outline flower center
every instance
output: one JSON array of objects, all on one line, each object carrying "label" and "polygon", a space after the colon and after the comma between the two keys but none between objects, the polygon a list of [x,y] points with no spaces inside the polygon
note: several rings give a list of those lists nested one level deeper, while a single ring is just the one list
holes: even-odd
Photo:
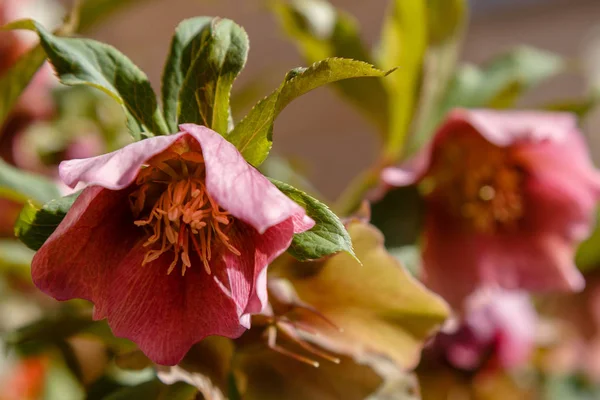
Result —
[{"label": "flower center", "polygon": [[508,150],[489,143],[478,134],[461,135],[451,142],[444,145],[433,157],[435,161],[429,174],[423,182],[423,188],[429,198],[442,203],[451,214],[462,219],[468,226],[482,233],[493,233],[500,229],[511,229],[523,217],[523,198],[522,194],[523,172],[512,158]]},{"label": "flower center", "polygon": [[150,160],[147,166],[141,170],[136,181],[137,189],[130,196],[131,208],[136,218],[135,225],[146,228],[149,236],[143,246],[150,248],[143,259],[142,266],[157,259],[164,253],[173,251],[174,257],[167,273],[171,273],[177,265],[181,263],[182,275],[192,266],[189,252],[194,251],[203,263],[206,273],[211,274],[210,261],[213,255],[212,250],[217,242],[239,257],[240,253],[231,243],[227,233],[232,225],[233,217],[219,206],[206,190],[205,181],[205,167],[201,153],[190,151],[179,153],[172,151],[167,151]]}]

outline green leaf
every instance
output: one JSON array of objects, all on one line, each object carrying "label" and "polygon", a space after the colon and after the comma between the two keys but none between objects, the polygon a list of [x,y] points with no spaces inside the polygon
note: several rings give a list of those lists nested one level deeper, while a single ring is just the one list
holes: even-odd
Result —
[{"label": "green leaf", "polygon": [[428,42],[427,0],[393,0],[390,9],[384,22],[380,47],[380,63],[383,69],[401,67],[401,73],[394,74],[384,82],[390,93],[390,116],[389,129],[386,146],[386,156],[392,160],[397,159],[401,153],[417,104],[421,75]]},{"label": "green leaf", "polygon": [[[310,64],[326,58],[335,57],[346,58],[373,63],[369,50],[365,48],[361,40],[357,22],[352,16],[334,7],[325,0],[298,0],[290,2],[279,0],[273,3],[273,9],[287,35],[293,39],[303,54],[305,60]],[[336,82],[333,86],[355,106],[376,124],[382,132],[386,132],[388,121],[388,95],[380,79],[371,80],[351,80]]]},{"label": "green leaf", "polygon": [[36,206],[32,202],[28,202],[23,208],[15,225],[15,234],[25,245],[34,250],[38,250],[58,226],[65,216],[80,193],[80,191],[71,195],[56,199],[49,202],[40,207]]},{"label": "green leaf", "polygon": [[465,0],[428,0],[428,47],[425,54],[418,103],[413,119],[409,137],[406,144],[407,148],[404,155],[420,148],[429,138],[437,125],[436,114],[447,90],[454,73],[467,17],[467,5]]},{"label": "green leaf", "polygon": [[195,400],[198,390],[185,383],[179,382],[172,385],[165,385],[156,379],[133,387],[122,389],[105,398],[105,400],[128,400],[133,399],[156,400]]},{"label": "green leaf", "polygon": [[170,130],[175,133],[178,129],[177,122],[179,91],[194,60],[202,41],[202,34],[210,24],[213,18],[209,17],[198,17],[182,21],[177,27],[171,42],[170,50],[164,70],[162,80],[162,99],[165,118]]},{"label": "green leaf", "polygon": [[[248,56],[249,43],[246,31],[229,19],[213,18],[208,25],[204,18],[184,22],[183,27],[174,40],[171,51],[181,55],[167,64],[165,76],[167,87],[162,90],[169,95],[163,101],[168,104],[169,116],[175,107],[177,111],[177,123],[193,123],[206,126],[224,135],[228,132],[230,117],[230,94],[234,81],[244,67]],[[186,38],[193,29],[197,31],[196,35],[186,42]],[[173,92],[178,92],[175,106],[173,102]],[[173,46],[182,46],[184,48],[174,49]],[[185,76],[182,82],[178,82],[181,76]],[[174,125],[172,116],[169,124]],[[172,79],[169,72],[176,76]],[[179,61],[179,65],[171,63]]]},{"label": "green leaf", "polygon": [[282,85],[271,94],[259,102],[255,106],[228,136],[228,140],[234,144],[250,164],[258,166],[265,160],[272,146],[272,134],[274,121],[277,115],[294,99],[312,90],[324,85],[346,79],[366,77],[384,77],[394,70],[386,72],[375,68],[371,65],[360,61],[336,58],[330,58],[318,62],[307,68],[298,68],[288,72]]},{"label": "green leaf", "polygon": [[140,140],[142,133],[147,136],[154,134],[168,134],[168,129],[152,88],[145,74],[126,57],[113,47],[90,39],[72,38],[61,38],[50,33],[33,20],[24,20],[10,25],[12,29],[29,29],[37,32],[47,56],[54,67],[62,83],[70,86],[83,85],[91,86],[103,91],[115,99],[124,108],[127,118],[129,128],[134,138]]},{"label": "green leaf", "polygon": [[[417,365],[424,345],[433,332],[439,328],[449,314],[449,307],[442,298],[425,288],[417,279],[413,278],[383,246],[384,236],[370,224],[353,220],[348,226],[358,261],[346,253],[340,253],[319,262],[302,263],[282,257],[269,267],[270,279],[282,278],[291,283],[298,298],[294,303],[301,302],[315,308],[323,316],[305,315],[298,322],[318,333],[309,340],[326,348],[367,361],[367,354],[376,354],[391,360],[401,369],[410,370]],[[340,329],[332,329],[331,323]],[[324,322],[325,317],[329,322]]]},{"label": "green leaf", "polygon": [[526,91],[547,79],[562,72],[566,66],[564,60],[558,55],[545,51],[529,47],[519,47],[497,57],[481,68],[468,65],[460,69],[455,77],[448,93],[444,107],[447,110],[453,107],[476,107],[507,108],[512,107],[518,98]]},{"label": "green leaf", "polygon": [[19,58],[17,61],[8,71],[4,72],[0,78],[0,125],[2,125],[13,107],[22,93],[28,85],[36,73],[42,65],[46,58],[44,50],[38,45]]},{"label": "green leaf", "polygon": [[0,159],[0,197],[7,198],[20,203],[31,199],[37,204],[42,204],[60,196],[57,186],[52,181],[45,177],[22,171],[8,164]]},{"label": "green leaf", "polygon": [[294,235],[292,243],[287,251],[297,259],[303,261],[319,259],[341,251],[347,252],[354,257],[354,252],[351,239],[343,224],[337,216],[324,204],[303,192],[285,183],[277,181],[271,179],[271,182],[288,197],[306,209],[307,215],[315,221],[315,226],[310,230],[306,232]]}]

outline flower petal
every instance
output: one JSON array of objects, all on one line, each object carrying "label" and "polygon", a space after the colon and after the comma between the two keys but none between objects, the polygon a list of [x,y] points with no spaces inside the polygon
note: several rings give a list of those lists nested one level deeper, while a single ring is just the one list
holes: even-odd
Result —
[{"label": "flower petal", "polygon": [[74,298],[83,298],[91,301],[100,296],[105,278],[104,270],[119,263],[126,254],[135,241],[139,240],[139,233],[133,223],[127,223],[131,218],[126,193],[107,190],[97,186],[86,188],[74,203],[66,217],[35,255],[32,262],[32,278],[37,287],[45,293],[59,300],[66,300]]},{"label": "flower petal", "polygon": [[[441,211],[430,208],[425,227],[425,245],[423,253],[424,269],[423,281],[433,290],[438,293],[456,308],[460,308],[465,298],[479,287],[486,286],[498,286],[508,289],[524,289],[534,291],[562,290],[566,291],[581,290],[585,281],[573,263],[574,248],[559,235],[542,231],[526,232],[518,231],[492,235],[478,234],[461,229],[461,224],[446,215]],[[453,278],[449,280],[447,274],[451,272]]]},{"label": "flower petal", "polygon": [[270,228],[262,235],[249,225],[242,223],[238,223],[235,230],[230,236],[231,244],[242,253],[239,257],[225,248],[216,249],[217,253],[211,265],[211,269],[216,272],[217,278],[230,294],[237,306],[238,314],[242,319],[246,315],[260,313],[267,305],[267,266],[287,249],[292,241],[294,225],[291,218],[282,223]]},{"label": "flower petal", "polygon": [[133,182],[142,166],[152,157],[164,151],[181,138],[188,135],[192,137],[200,144],[206,165],[206,185],[208,191],[218,204],[237,218],[251,225],[262,234],[269,228],[292,217],[299,222],[296,233],[302,232],[315,225],[306,215],[305,210],[286,196],[258,171],[247,163],[237,149],[219,134],[205,127],[189,124],[185,124],[180,127],[184,132],[172,135],[153,137],[129,145],[117,151],[96,157],[85,159],[64,161],[59,168],[60,176],[67,185],[74,187],[79,181],[91,185],[97,185],[114,190],[124,189]]},{"label": "flower petal", "polygon": [[[302,216],[305,222],[309,222],[304,209],[281,192],[265,177],[257,170],[247,163],[236,148],[217,133],[207,128],[191,124],[182,124],[180,128],[195,138],[201,145],[206,167],[206,182],[207,190],[217,203],[237,218],[249,224],[262,234],[269,228],[297,215]],[[304,230],[313,226],[307,223]]]},{"label": "flower petal", "polygon": [[193,260],[194,268],[188,269],[184,277],[176,272],[166,275],[174,254],[166,253],[157,260],[142,266],[142,261],[147,249],[140,244],[132,249],[120,263],[105,271],[105,282],[111,282],[105,288],[105,295],[95,299],[97,308],[96,319],[106,316],[115,335],[127,338],[135,342],[145,354],[157,364],[166,365],[176,365],[193,345],[208,336],[217,335],[233,338],[238,337],[245,331],[244,327],[240,325],[235,303],[222,289],[213,276],[206,273],[198,260]]},{"label": "flower petal", "polygon": [[528,219],[539,229],[544,229],[563,234],[570,240],[579,241],[585,239],[589,234],[592,226],[594,213],[600,194],[600,174],[594,167],[590,159],[584,142],[579,132],[574,131],[570,137],[559,142],[551,142],[540,144],[536,146],[523,146],[516,151],[521,164],[526,168],[528,175],[525,189],[529,202],[527,213]]},{"label": "flower petal", "polygon": [[181,134],[154,137],[130,144],[114,152],[90,158],[69,160],[61,163],[59,167],[59,174],[64,183],[73,188],[80,182],[90,185],[96,185],[113,190],[119,190],[128,187],[135,179],[141,167],[151,158],[167,149],[185,134]]},{"label": "flower petal", "polygon": [[411,159],[399,167],[392,167],[384,169],[381,176],[384,183],[393,186],[405,186],[416,183],[426,174],[430,166],[434,151],[452,138],[457,133],[471,132],[480,135],[489,142],[500,147],[507,147],[512,145],[526,143],[539,144],[546,141],[562,143],[572,140],[572,134],[577,131],[576,120],[572,114],[528,111],[499,111],[480,109],[456,109],[449,113],[446,119],[435,134],[431,142],[423,148]]}]

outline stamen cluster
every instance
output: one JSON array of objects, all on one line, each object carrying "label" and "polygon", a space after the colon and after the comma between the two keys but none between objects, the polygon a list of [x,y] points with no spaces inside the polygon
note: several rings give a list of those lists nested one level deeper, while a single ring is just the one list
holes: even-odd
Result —
[{"label": "stamen cluster", "polygon": [[131,208],[136,218],[135,225],[148,228],[149,236],[143,246],[150,249],[145,255],[142,265],[148,264],[167,252],[174,252],[174,258],[167,271],[169,275],[181,262],[182,276],[192,265],[189,251],[193,249],[203,264],[207,274],[211,274],[210,262],[213,255],[213,246],[221,244],[238,257],[241,253],[231,244],[231,240],[227,235],[232,226],[233,217],[219,206],[206,190],[204,162],[201,153],[189,151],[181,154],[174,152],[166,152],[150,160],[147,166],[139,174],[136,181],[137,189],[130,196]]},{"label": "stamen cluster", "polygon": [[476,134],[461,137],[439,149],[440,153],[423,185],[428,195],[442,200],[447,208],[452,214],[465,220],[469,226],[480,232],[492,233],[498,230],[513,227],[524,214],[522,190],[523,173],[512,159],[508,150],[492,145]]}]

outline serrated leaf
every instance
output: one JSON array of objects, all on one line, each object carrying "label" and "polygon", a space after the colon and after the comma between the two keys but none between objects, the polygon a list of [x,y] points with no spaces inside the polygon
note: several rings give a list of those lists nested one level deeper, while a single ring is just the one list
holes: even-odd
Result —
[{"label": "serrated leaf", "polygon": [[59,77],[62,83],[70,86],[83,85],[94,87],[106,93],[122,105],[125,111],[129,128],[134,138],[139,140],[142,135],[165,134],[169,133],[161,111],[158,105],[154,92],[146,75],[126,57],[113,47],[90,39],[74,38],[61,38],[50,33],[33,20],[24,20],[8,25],[12,29],[27,29],[37,32],[42,46]]},{"label": "serrated leaf", "polygon": [[[183,64],[185,78],[181,83],[177,99],[177,123],[193,123],[206,126],[223,135],[227,134],[230,120],[230,93],[234,81],[244,67],[248,56],[249,42],[246,32],[238,25],[228,19],[213,18],[209,24],[204,26],[190,43],[190,47],[185,50],[182,58],[184,62],[189,58],[192,64]],[[201,19],[199,26],[205,25]]]},{"label": "serrated leaf", "polygon": [[395,74],[384,82],[390,93],[390,115],[389,130],[386,142],[386,152],[388,157],[393,160],[399,157],[411,124],[417,102],[420,81],[427,44],[428,27],[427,18],[427,0],[392,0],[384,22],[379,49],[380,53],[380,65],[385,68],[401,67],[401,73]]},{"label": "serrated leaf", "polygon": [[39,205],[61,196],[55,183],[45,177],[26,172],[16,168],[8,164],[0,159],[0,197],[6,198],[20,203],[31,199]]},{"label": "serrated leaf", "polygon": [[288,197],[306,209],[306,214],[316,222],[315,226],[310,230],[306,232],[294,235],[291,245],[287,251],[297,259],[303,261],[319,259],[342,251],[347,252],[354,257],[354,252],[351,239],[343,224],[337,216],[324,204],[303,192],[285,183],[270,179],[271,182]]},{"label": "serrated leaf", "polygon": [[37,206],[30,201],[24,206],[15,225],[15,234],[25,245],[34,250],[38,250],[59,225],[78,196],[80,192],[70,195],[52,200],[40,207]]},{"label": "serrated leaf", "polygon": [[[361,40],[357,22],[353,17],[323,0],[298,0],[289,2],[278,0],[273,3],[273,9],[287,35],[293,39],[302,52],[305,60],[310,64],[329,57],[337,57],[353,59],[373,64],[372,58],[369,51],[364,45]],[[381,132],[387,132],[388,116],[388,95],[380,79],[371,80],[349,80],[337,82],[333,85],[339,92],[378,126]]]},{"label": "serrated leaf", "polygon": [[394,70],[386,72],[378,69],[369,64],[355,60],[336,58],[329,58],[316,63],[307,68],[300,68],[289,71],[282,85],[270,95],[256,104],[246,117],[239,123],[235,127],[227,139],[234,144],[250,164],[258,166],[265,160],[272,146],[272,133],[274,121],[278,114],[292,101],[298,97],[312,90],[324,85],[346,79],[372,77],[384,77]]},{"label": "serrated leaf", "polygon": [[165,385],[157,379],[136,386],[122,389],[106,397],[105,400],[128,400],[133,399],[156,400],[195,400],[198,390],[187,384],[180,382],[173,385]]}]

